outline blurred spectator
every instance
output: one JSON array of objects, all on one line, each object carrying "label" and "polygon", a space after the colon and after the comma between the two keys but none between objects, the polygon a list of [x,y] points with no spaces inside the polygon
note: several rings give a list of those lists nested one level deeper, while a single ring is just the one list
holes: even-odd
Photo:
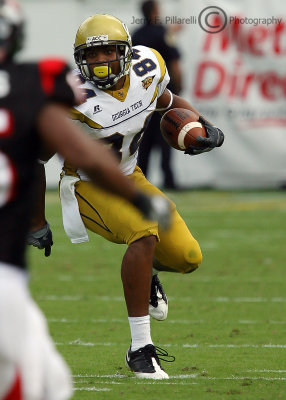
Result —
[{"label": "blurred spectator", "polygon": [[[144,25],[135,31],[132,36],[132,40],[133,46],[138,45],[142,45],[156,49],[162,56],[165,61],[171,80],[168,87],[173,93],[179,95],[181,88],[181,83],[180,54],[174,43],[174,33],[179,30],[177,25],[172,26],[172,30],[165,27],[162,23],[159,6],[155,0],[148,0],[141,3],[141,8],[144,18]],[[170,147],[164,140],[160,132],[160,113],[154,113],[145,132],[141,143],[139,149],[138,165],[139,165],[146,177],[148,173],[148,164],[152,149],[157,147],[161,154],[161,167],[163,175],[163,186],[167,189],[175,189],[176,185],[171,165],[171,159],[172,151]]]}]

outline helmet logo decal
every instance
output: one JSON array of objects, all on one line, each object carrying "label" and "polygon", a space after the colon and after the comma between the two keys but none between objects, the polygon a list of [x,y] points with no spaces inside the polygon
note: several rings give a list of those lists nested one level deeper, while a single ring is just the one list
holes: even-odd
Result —
[{"label": "helmet logo decal", "polygon": [[88,46],[92,46],[94,43],[95,42],[107,42],[108,40],[108,35],[98,35],[94,36],[91,36],[87,37],[86,41],[86,45]]}]

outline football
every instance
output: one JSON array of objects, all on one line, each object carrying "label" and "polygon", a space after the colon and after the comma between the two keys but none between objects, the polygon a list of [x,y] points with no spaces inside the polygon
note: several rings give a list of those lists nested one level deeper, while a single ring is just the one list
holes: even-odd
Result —
[{"label": "football", "polygon": [[200,144],[195,141],[198,136],[206,137],[206,132],[204,127],[198,120],[198,116],[193,112],[189,110],[181,108],[175,108],[168,111],[162,116],[160,124],[160,128],[162,135],[168,144],[172,147],[178,150],[182,151],[186,150],[190,146],[200,148]]}]

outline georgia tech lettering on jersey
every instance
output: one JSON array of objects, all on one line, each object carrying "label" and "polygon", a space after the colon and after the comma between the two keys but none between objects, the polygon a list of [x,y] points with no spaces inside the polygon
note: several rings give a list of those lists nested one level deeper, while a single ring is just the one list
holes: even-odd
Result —
[{"label": "georgia tech lettering on jersey", "polygon": [[112,115],[112,117],[113,121],[114,121],[123,117],[126,115],[127,115],[132,111],[136,110],[141,107],[143,106],[143,104],[141,100],[140,100],[135,103],[130,105],[130,107],[124,109]]},{"label": "georgia tech lettering on jersey", "polygon": [[[123,172],[128,175],[132,173],[136,165],[138,152],[138,147],[147,124],[152,114],[156,107],[158,97],[160,97],[169,82],[169,76],[164,61],[159,53],[155,50],[142,46],[137,46],[133,48],[133,57],[129,75],[126,76],[124,87],[117,91],[109,89],[107,90],[100,90],[90,82],[86,81],[80,86],[87,94],[87,100],[82,104],[74,108],[71,115],[72,119],[77,120],[83,123],[89,135],[97,139],[103,139],[110,144],[117,153],[121,163],[121,167]],[[79,171],[80,177],[87,179],[84,174]],[[78,69],[74,73],[79,74]]]}]

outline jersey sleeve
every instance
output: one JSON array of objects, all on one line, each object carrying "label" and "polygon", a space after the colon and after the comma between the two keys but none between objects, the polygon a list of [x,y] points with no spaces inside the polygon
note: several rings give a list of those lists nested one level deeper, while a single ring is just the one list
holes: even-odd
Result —
[{"label": "jersey sleeve", "polygon": [[38,63],[39,74],[40,76],[41,87],[47,102],[56,102],[61,103],[69,107],[74,105],[78,103],[78,95],[75,82],[71,71],[69,67],[65,61],[60,59],[56,59],[44,59]]},{"label": "jersey sleeve", "polygon": [[155,55],[160,67],[160,71],[161,75],[157,86],[157,96],[158,98],[162,95],[168,84],[170,80],[170,77],[164,60],[161,55],[157,50],[153,49],[151,49],[152,51]]}]

